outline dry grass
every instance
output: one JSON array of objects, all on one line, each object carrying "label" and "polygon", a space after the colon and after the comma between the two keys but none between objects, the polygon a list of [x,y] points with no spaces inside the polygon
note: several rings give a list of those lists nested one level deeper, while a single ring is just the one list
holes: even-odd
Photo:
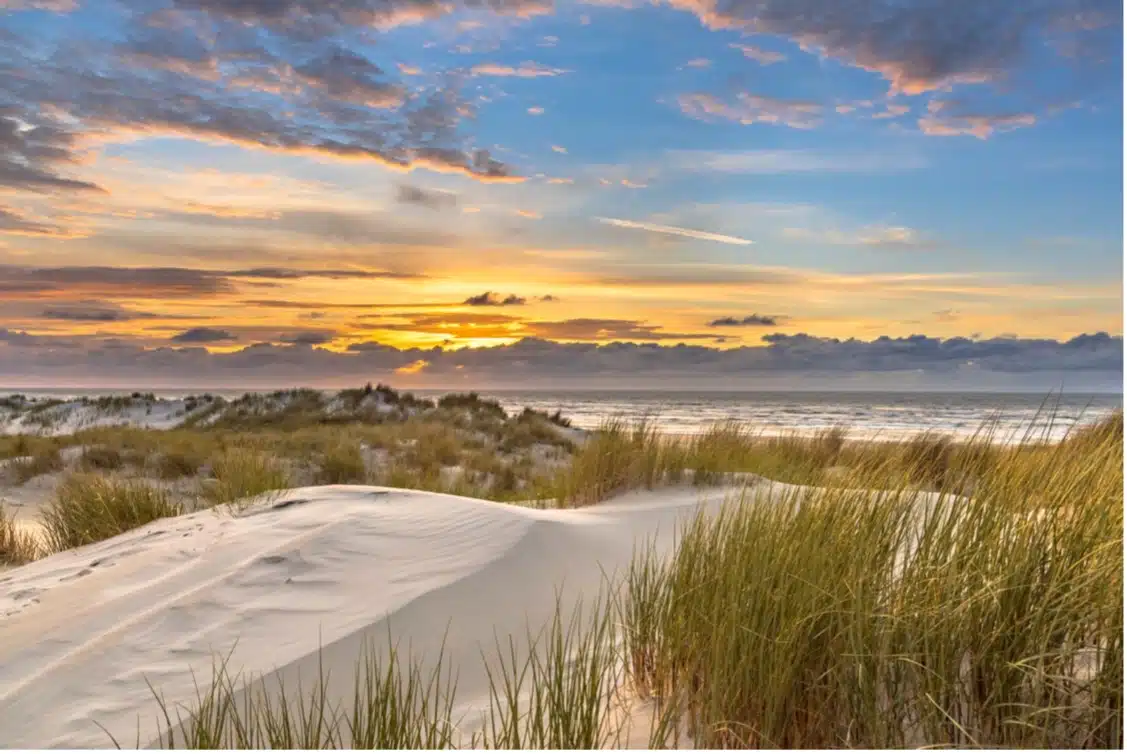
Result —
[{"label": "dry grass", "polygon": [[39,541],[33,534],[22,529],[4,507],[0,504],[0,565],[9,566],[18,566],[38,559],[42,554],[42,547]]},{"label": "dry grass", "polygon": [[629,665],[637,689],[675,704],[701,747],[874,748],[937,746],[1024,748],[1118,748],[1122,742],[1122,575],[1123,433],[1095,431],[1101,443],[1011,450],[983,472],[972,500],[945,494],[930,504],[910,485],[877,495],[846,489],[806,490],[781,503],[749,497],[717,518],[696,520],[684,533],[676,558],[665,564],[641,555],[630,576],[625,618]]},{"label": "dry grass", "polygon": [[291,485],[288,471],[268,454],[251,448],[231,448],[214,457],[211,462],[212,478],[203,485],[203,497],[214,505],[229,503],[254,497],[268,492],[285,489]]},{"label": "dry grass", "polygon": [[342,438],[338,443],[325,451],[321,457],[315,479],[317,484],[339,484],[362,483],[367,482],[368,474],[359,445],[354,441],[350,442],[347,438]]},{"label": "dry grass", "polygon": [[[184,720],[166,719],[167,728],[188,735],[169,744],[237,748],[391,746],[510,748],[589,748],[614,744],[612,692],[624,679],[638,695],[655,699],[661,716],[650,745],[668,747],[681,732],[700,748],[909,748],[914,747],[1121,748],[1123,717],[1123,437],[1121,416],[1053,445],[987,446],[988,433],[971,444],[946,444],[927,437],[901,443],[852,447],[832,436],[764,441],[729,425],[689,442],[661,439],[648,426],[615,425],[589,442],[561,478],[574,503],[685,477],[709,483],[728,471],[761,468],[768,462],[802,475],[832,463],[855,471],[834,487],[796,489],[784,500],[756,497],[754,488],[713,517],[699,517],[684,527],[674,556],[661,560],[650,543],[640,542],[618,600],[597,600],[581,620],[558,612],[544,631],[520,638],[498,637],[496,653],[484,658],[492,687],[482,727],[469,743],[453,736],[453,676],[445,664],[425,673],[417,657],[402,658],[394,649],[359,658],[355,692],[339,709],[326,699],[323,685],[266,694],[226,679],[224,668]],[[974,497],[956,496],[968,472],[974,473]],[[864,491],[872,479],[884,483],[883,492]]]},{"label": "dry grass", "polygon": [[16,458],[8,462],[8,475],[18,484],[23,484],[38,476],[61,470],[64,465],[58,446],[48,445],[40,448],[32,455]]},{"label": "dry grass", "polygon": [[180,515],[183,511],[182,507],[171,500],[164,490],[137,480],[127,480],[93,474],[76,474],[67,478],[57,489],[55,499],[41,514],[47,550],[51,552],[58,552],[107,539],[158,519]]}]

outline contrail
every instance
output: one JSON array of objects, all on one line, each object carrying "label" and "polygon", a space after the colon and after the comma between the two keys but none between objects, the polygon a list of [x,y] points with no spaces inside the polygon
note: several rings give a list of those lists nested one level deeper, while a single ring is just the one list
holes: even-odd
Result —
[{"label": "contrail", "polygon": [[752,241],[737,237],[677,227],[612,218],[598,217],[600,222],[618,227],[642,230],[651,232],[735,245],[752,245]]}]

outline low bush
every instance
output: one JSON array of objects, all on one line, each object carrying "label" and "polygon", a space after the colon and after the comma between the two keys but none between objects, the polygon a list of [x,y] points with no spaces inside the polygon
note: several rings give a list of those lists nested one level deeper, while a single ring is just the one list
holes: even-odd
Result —
[{"label": "low bush", "polygon": [[367,481],[368,475],[363,456],[359,447],[358,443],[341,440],[334,446],[330,448],[321,456],[315,478],[317,484],[338,484],[361,483]]},{"label": "low bush", "polygon": [[93,471],[106,471],[119,469],[125,464],[122,452],[116,448],[105,446],[90,446],[83,450],[79,463],[83,469]]}]

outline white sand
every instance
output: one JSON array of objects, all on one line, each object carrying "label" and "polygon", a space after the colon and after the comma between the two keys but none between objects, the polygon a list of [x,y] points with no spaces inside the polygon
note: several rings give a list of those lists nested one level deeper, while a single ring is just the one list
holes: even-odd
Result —
[{"label": "white sand", "polygon": [[[603,505],[577,510],[541,510],[437,494],[361,486],[297,488],[240,516],[207,511],[157,522],[105,542],[61,554],[0,574],[0,727],[5,747],[106,747],[110,742],[103,726],[126,746],[154,739],[158,711],[146,680],[172,704],[190,704],[196,697],[193,677],[206,684],[216,657],[231,652],[230,669],[285,681],[288,688],[316,679],[319,660],[330,673],[330,693],[341,700],[351,695],[356,662],[366,641],[384,647],[389,633],[425,656],[433,656],[448,630],[445,649],[458,673],[459,712],[478,710],[488,694],[481,653],[494,647],[494,634],[523,636],[527,626],[543,627],[553,615],[557,590],[566,605],[600,591],[607,573],[624,573],[636,543],[652,536],[660,550],[671,549],[678,519],[715,508],[737,490],[682,488],[630,494]],[[786,485],[763,485],[759,492],[782,493]]]}]

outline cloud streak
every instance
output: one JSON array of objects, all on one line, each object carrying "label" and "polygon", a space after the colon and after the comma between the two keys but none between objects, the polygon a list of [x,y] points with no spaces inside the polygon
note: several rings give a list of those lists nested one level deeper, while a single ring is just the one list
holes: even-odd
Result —
[{"label": "cloud streak", "polygon": [[726,244],[743,246],[752,245],[753,241],[739,237],[666,225],[613,218],[599,217],[598,221],[604,224],[620,228],[638,230],[665,235]]}]

